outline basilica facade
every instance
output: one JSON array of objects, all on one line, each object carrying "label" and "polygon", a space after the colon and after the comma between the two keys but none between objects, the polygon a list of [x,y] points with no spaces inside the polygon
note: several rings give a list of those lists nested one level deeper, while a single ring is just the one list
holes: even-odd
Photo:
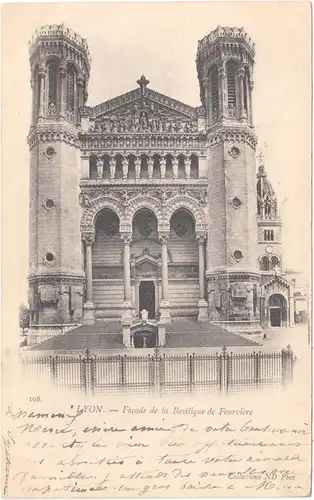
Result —
[{"label": "basilica facade", "polygon": [[266,174],[263,158],[256,154],[257,138],[254,131],[253,96],[254,44],[244,29],[219,27],[199,41],[197,49],[197,74],[200,90],[200,106],[192,107],[152,89],[153,85],[145,76],[140,76],[133,90],[92,107],[87,105],[91,60],[86,40],[63,25],[42,26],[34,35],[29,47],[32,91],[32,121],[28,138],[30,150],[30,250],[29,299],[31,318],[29,343],[35,343],[81,325],[114,325],[119,325],[125,347],[132,344],[132,329],[144,323],[158,327],[160,346],[166,343],[167,326],[183,319],[205,324],[217,324],[227,329],[247,332],[260,330],[263,325],[280,326],[293,324],[293,285],[285,275],[282,260],[280,219],[275,194]]}]

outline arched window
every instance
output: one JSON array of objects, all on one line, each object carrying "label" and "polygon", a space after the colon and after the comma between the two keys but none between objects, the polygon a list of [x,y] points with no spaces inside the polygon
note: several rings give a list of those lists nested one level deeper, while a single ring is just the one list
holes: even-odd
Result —
[{"label": "arched window", "polygon": [[56,116],[57,112],[57,62],[49,62],[47,70],[48,89],[47,98],[47,112],[48,116]]},{"label": "arched window", "polygon": [[265,271],[269,271],[269,258],[267,256],[263,256],[260,260],[260,270]]},{"label": "arched window", "polygon": [[35,100],[34,104],[35,108],[35,116],[37,116],[39,112],[40,108],[40,78],[38,70],[38,68],[36,68],[35,73]]},{"label": "arched window", "polygon": [[213,122],[217,120],[218,119],[219,109],[218,85],[218,70],[216,66],[215,66],[211,69],[210,74],[210,79],[211,95],[212,117]]},{"label": "arched window", "polygon": [[72,121],[74,120],[74,114],[75,92],[75,71],[70,67],[67,72],[66,96],[66,117]]},{"label": "arched window", "polygon": [[191,158],[191,169],[190,174],[191,178],[198,178],[199,176],[199,160],[197,155],[192,155]]},{"label": "arched window", "polygon": [[279,268],[279,263],[280,263],[278,258],[276,256],[272,256],[271,261],[271,269],[273,269],[278,266]]},{"label": "arched window", "polygon": [[236,75],[236,66],[231,60],[227,65],[227,97],[228,109],[228,113],[230,117],[237,117],[237,95],[236,80],[237,82]]},{"label": "arched window", "polygon": [[246,112],[247,116],[249,113],[249,83],[250,77],[248,68],[246,68],[245,71],[243,86],[244,100],[244,108]]}]

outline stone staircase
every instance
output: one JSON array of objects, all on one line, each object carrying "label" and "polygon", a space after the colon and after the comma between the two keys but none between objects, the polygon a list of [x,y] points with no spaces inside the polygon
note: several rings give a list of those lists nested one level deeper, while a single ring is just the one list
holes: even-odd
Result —
[{"label": "stone staircase", "polygon": [[257,347],[259,344],[238,334],[233,333],[211,323],[199,323],[198,321],[190,319],[178,319],[166,326],[166,348],[208,347],[237,346]]},{"label": "stone staircase", "polygon": [[[124,350],[121,326],[118,321],[106,322],[97,321],[94,325],[86,326],[82,326],[65,334],[56,336],[41,343],[31,347],[26,351],[83,351],[87,349],[91,351],[104,350]],[[238,346],[257,347],[259,344],[241,336],[233,333],[210,323],[200,323],[195,320],[179,319],[174,321],[166,327],[166,345],[164,349],[171,348],[176,348]]]},{"label": "stone staircase", "polygon": [[97,318],[101,318],[107,316],[114,318],[120,318],[121,314],[121,305],[123,304],[124,296],[124,289],[123,280],[117,281],[115,282],[107,280],[100,279],[96,280],[93,280],[93,300],[95,305],[96,311],[95,313]]}]

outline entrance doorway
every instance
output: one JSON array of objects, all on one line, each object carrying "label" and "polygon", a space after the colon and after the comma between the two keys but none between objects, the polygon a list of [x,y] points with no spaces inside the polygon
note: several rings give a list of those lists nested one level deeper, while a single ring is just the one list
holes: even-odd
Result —
[{"label": "entrance doorway", "polygon": [[155,333],[151,331],[142,331],[134,332],[133,341],[134,348],[155,348],[156,346],[156,333]]},{"label": "entrance doorway", "polygon": [[281,308],[273,308],[271,309],[270,310],[270,322],[272,327],[280,327],[281,325]]},{"label": "entrance doorway", "polygon": [[141,281],[139,287],[139,317],[141,317],[141,311],[145,308],[148,312],[148,319],[155,319],[155,286],[153,281]]},{"label": "entrance doorway", "polygon": [[277,327],[286,326],[287,322],[287,312],[286,299],[282,295],[278,294],[272,294],[269,299],[269,312],[270,326]]}]

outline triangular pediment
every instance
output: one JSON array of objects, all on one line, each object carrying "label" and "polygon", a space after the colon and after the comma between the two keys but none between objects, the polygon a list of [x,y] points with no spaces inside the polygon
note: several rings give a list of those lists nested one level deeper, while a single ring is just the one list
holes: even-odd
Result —
[{"label": "triangular pediment", "polygon": [[284,277],[277,275],[278,276],[273,276],[266,281],[264,282],[262,286],[266,289],[276,284],[281,287],[289,288],[291,286],[290,282],[285,279]]},{"label": "triangular pediment", "polygon": [[137,256],[135,256],[132,260],[132,264],[137,267],[141,267],[142,269],[143,270],[147,270],[151,268],[151,266],[158,266],[159,261],[159,257],[146,254],[143,255]]},{"label": "triangular pediment", "polygon": [[146,88],[144,94],[140,88],[138,88],[131,91],[104,102],[90,109],[90,114],[94,116],[96,119],[106,116],[112,116],[126,114],[130,112],[145,111],[152,111],[156,113],[171,116],[176,116],[193,120],[196,119],[197,109],[158,92],[149,88]]}]

